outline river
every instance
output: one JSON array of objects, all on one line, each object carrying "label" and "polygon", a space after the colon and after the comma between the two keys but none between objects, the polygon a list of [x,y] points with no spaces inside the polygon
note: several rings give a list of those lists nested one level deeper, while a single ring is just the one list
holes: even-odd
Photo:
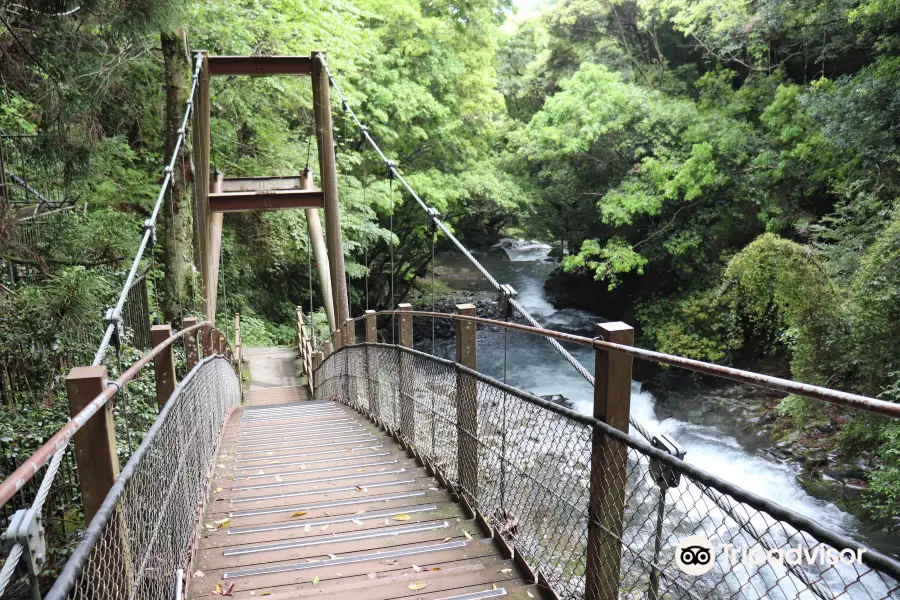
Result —
[{"label": "river", "polygon": [[[857,519],[834,504],[809,495],[798,482],[799,467],[791,462],[781,462],[754,440],[738,438],[723,432],[719,427],[697,424],[671,416],[658,408],[654,396],[643,390],[640,383],[632,382],[632,415],[652,433],[669,433],[686,451],[686,460],[713,474],[808,517],[829,528],[843,532],[897,557],[900,542],[861,524]],[[541,244],[507,241],[504,249],[508,255],[495,251],[479,254],[478,258],[499,282],[511,284],[517,291],[519,302],[545,327],[592,337],[595,323],[604,320],[601,315],[575,309],[556,310],[549,302],[544,292],[544,282],[556,265],[548,259],[549,247]],[[520,333],[508,333],[505,379],[511,385],[538,395],[561,394],[571,401],[577,410],[585,414],[591,413],[593,388],[542,338]],[[440,276],[442,281],[456,289],[491,290],[487,283],[462,256],[447,254],[440,257]],[[477,338],[478,370],[500,380],[504,379],[504,352],[503,333],[480,329]],[[581,346],[564,344],[583,366],[593,371],[594,352]],[[435,354],[452,359],[456,349],[452,339],[435,341]],[[431,351],[431,339],[420,341],[420,349]]]}]

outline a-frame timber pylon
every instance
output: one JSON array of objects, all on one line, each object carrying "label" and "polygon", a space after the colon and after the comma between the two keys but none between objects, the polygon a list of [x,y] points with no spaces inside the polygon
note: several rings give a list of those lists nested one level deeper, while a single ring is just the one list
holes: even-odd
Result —
[{"label": "a-frame timber pylon", "polygon": [[[196,200],[195,214],[200,252],[199,263],[204,293],[206,319],[215,323],[221,240],[224,212],[253,212],[292,209],[305,209],[325,307],[336,348],[343,346],[342,327],[350,317],[341,233],[341,222],[332,123],[329,80],[323,65],[326,53],[314,50],[310,56],[209,56],[206,51],[201,51],[204,62],[200,72],[193,129]],[[298,175],[260,177],[227,178],[218,172],[211,181],[210,162],[210,79],[219,76],[269,76],[273,75],[309,75],[312,83],[313,107],[322,189],[314,189],[310,170]],[[324,208],[328,243],[324,240],[318,213],[318,208]]]}]

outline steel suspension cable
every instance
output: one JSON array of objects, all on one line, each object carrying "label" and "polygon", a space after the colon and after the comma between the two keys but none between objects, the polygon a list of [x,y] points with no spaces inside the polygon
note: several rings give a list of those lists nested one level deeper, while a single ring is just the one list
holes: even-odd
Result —
[{"label": "steel suspension cable", "polygon": [[[330,83],[338,94],[346,110],[360,130],[362,137],[377,154],[387,168],[392,182],[395,177],[429,216],[432,221],[495,289],[500,291],[500,284],[491,274],[452,233],[444,222],[437,216],[437,212],[426,204],[398,171],[395,164],[387,158],[364,124],[359,119],[323,60],[322,62]],[[545,338],[558,353],[570,364],[594,387],[596,379],[558,342],[550,338]],[[510,299],[511,304],[532,326],[544,329],[537,321],[523,306],[514,299]],[[652,437],[644,427],[631,417],[630,422],[638,432],[648,440]],[[393,308],[393,244],[391,248],[392,282],[392,310]],[[392,204],[391,225],[393,236],[393,206]]]},{"label": "steel suspension cable", "polygon": [[170,161],[164,167],[165,176],[159,192],[150,217],[145,221],[144,232],[140,244],[125,282],[119,295],[118,300],[111,314],[111,322],[107,324],[102,340],[93,360],[92,366],[97,366],[103,361],[116,327],[114,321],[121,317],[123,307],[141,261],[146,250],[155,236],[155,224],[159,214],[165,194],[174,178],[174,171],[181,148],[185,141],[187,126],[193,110],[194,99],[199,82],[199,77],[203,62],[203,55],[198,53],[196,57],[196,63],[192,78],[191,90],[187,100],[184,114]]},{"label": "steel suspension cable", "polygon": [[[170,161],[166,165],[164,169],[165,176],[149,219],[144,223],[144,231],[138,250],[111,314],[111,322],[107,324],[100,344],[92,362],[92,366],[97,366],[104,360],[116,327],[114,321],[120,317],[129,291],[133,283],[143,256],[154,237],[155,224],[166,193],[173,180],[175,167],[186,136],[186,129],[192,112],[194,99],[199,80],[199,76],[203,63],[203,57],[199,52],[196,56],[196,63],[192,77],[192,86],[186,105],[184,114]],[[32,506],[36,513],[41,512],[69,442],[68,438],[54,454]],[[23,548],[18,542],[12,548],[0,572],[0,595],[1,597],[12,578],[22,556]]]}]

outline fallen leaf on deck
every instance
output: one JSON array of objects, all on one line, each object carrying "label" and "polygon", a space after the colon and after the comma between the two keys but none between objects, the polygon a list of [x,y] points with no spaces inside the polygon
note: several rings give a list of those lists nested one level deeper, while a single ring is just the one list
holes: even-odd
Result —
[{"label": "fallen leaf on deck", "polygon": [[363,488],[361,486],[357,485],[358,486],[355,486],[356,491],[363,491]]},{"label": "fallen leaf on deck", "polygon": [[217,521],[216,524],[217,524],[219,529],[226,528],[230,525],[230,519],[227,518],[221,521]]},{"label": "fallen leaf on deck", "polygon": [[528,590],[526,590],[527,594],[529,598],[533,598],[534,597],[532,593]]},{"label": "fallen leaf on deck", "polygon": [[260,470],[257,474],[257,475],[261,475],[265,474],[265,471],[264,470]]},{"label": "fallen leaf on deck", "polygon": [[304,527],[304,531],[307,532],[309,532],[311,528],[312,527],[308,524]]},{"label": "fallen leaf on deck", "polygon": [[275,475],[274,478],[276,482],[283,482],[283,477],[282,479],[279,475]]},{"label": "fallen leaf on deck", "polygon": [[216,595],[221,595],[222,593],[222,588],[223,590],[221,583],[217,583],[215,589],[212,593]]},{"label": "fallen leaf on deck", "polygon": [[292,514],[291,517],[301,517],[306,515],[307,513],[307,511],[301,510],[299,511],[297,511]]},{"label": "fallen leaf on deck", "polygon": [[370,579],[375,579],[377,576],[377,574],[375,573],[369,573],[367,574]]},{"label": "fallen leaf on deck", "polygon": [[413,563],[412,568],[415,572],[421,572],[422,569],[418,566],[414,564]]},{"label": "fallen leaf on deck", "polygon": [[305,468],[305,465],[300,465],[299,469],[302,470],[306,469]]},{"label": "fallen leaf on deck", "polygon": [[497,584],[492,583],[492,590],[496,590],[498,589],[496,585]]},{"label": "fallen leaf on deck", "polygon": [[205,574],[202,571],[198,570],[193,575],[194,578],[203,578]]},{"label": "fallen leaf on deck", "polygon": [[382,561],[382,563],[388,565],[392,566],[397,564],[398,561],[395,559],[387,559],[389,560]]},{"label": "fallen leaf on deck", "polygon": [[319,579],[317,575],[313,577],[312,583],[314,586],[318,585],[319,581]]},{"label": "fallen leaf on deck", "polygon": [[332,554],[329,553],[328,555],[332,560],[336,560],[336,555]]},{"label": "fallen leaf on deck", "polygon": [[411,519],[410,515],[403,513],[404,514],[399,514],[393,517],[394,520],[401,521],[407,521]]},{"label": "fallen leaf on deck", "polygon": [[223,597],[224,596],[232,596],[232,591],[234,587],[234,583],[232,582],[225,586],[225,587],[222,592]]},{"label": "fallen leaf on deck", "polygon": [[356,518],[352,519],[352,522],[355,524],[362,526],[364,525],[364,522],[358,519],[354,519]]},{"label": "fallen leaf on deck", "polygon": [[413,582],[408,585],[408,589],[415,591],[421,590],[427,587],[428,587],[429,584],[424,582]]},{"label": "fallen leaf on deck", "polygon": [[428,570],[432,571],[439,571],[442,569],[439,567],[433,567]]},{"label": "fallen leaf on deck", "polygon": [[512,572],[512,569],[510,568],[506,568],[498,571],[499,573],[503,574],[507,574]]},{"label": "fallen leaf on deck", "polygon": [[325,524],[321,529],[321,531],[325,531],[328,528],[329,524]]},{"label": "fallen leaf on deck", "polygon": [[466,531],[464,530],[463,532],[468,541],[473,539],[471,535]]},{"label": "fallen leaf on deck", "polygon": [[365,512],[364,510],[360,510],[355,513],[356,515],[360,515],[365,514]]},{"label": "fallen leaf on deck", "polygon": [[214,493],[219,493],[223,491],[223,488],[221,487],[217,487],[214,491]]},{"label": "fallen leaf on deck", "polygon": [[446,537],[448,538],[444,538],[443,542],[449,542],[452,538],[450,537]]}]

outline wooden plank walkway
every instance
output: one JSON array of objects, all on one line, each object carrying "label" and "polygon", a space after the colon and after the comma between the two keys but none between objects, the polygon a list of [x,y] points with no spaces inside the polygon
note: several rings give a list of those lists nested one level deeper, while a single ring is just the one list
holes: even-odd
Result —
[{"label": "wooden plank walkway", "polygon": [[393,598],[470,599],[509,596],[524,600],[543,597],[537,585],[528,585],[514,562],[503,557],[498,547],[435,480],[391,438],[369,420],[346,406],[328,402],[285,400],[293,395],[300,398],[306,390],[283,387],[248,392],[249,405],[235,410],[226,425],[207,502],[202,517],[201,531],[188,584],[187,598],[201,598],[221,593],[243,598],[266,596],[281,600],[325,594],[357,600],[377,600]]}]

